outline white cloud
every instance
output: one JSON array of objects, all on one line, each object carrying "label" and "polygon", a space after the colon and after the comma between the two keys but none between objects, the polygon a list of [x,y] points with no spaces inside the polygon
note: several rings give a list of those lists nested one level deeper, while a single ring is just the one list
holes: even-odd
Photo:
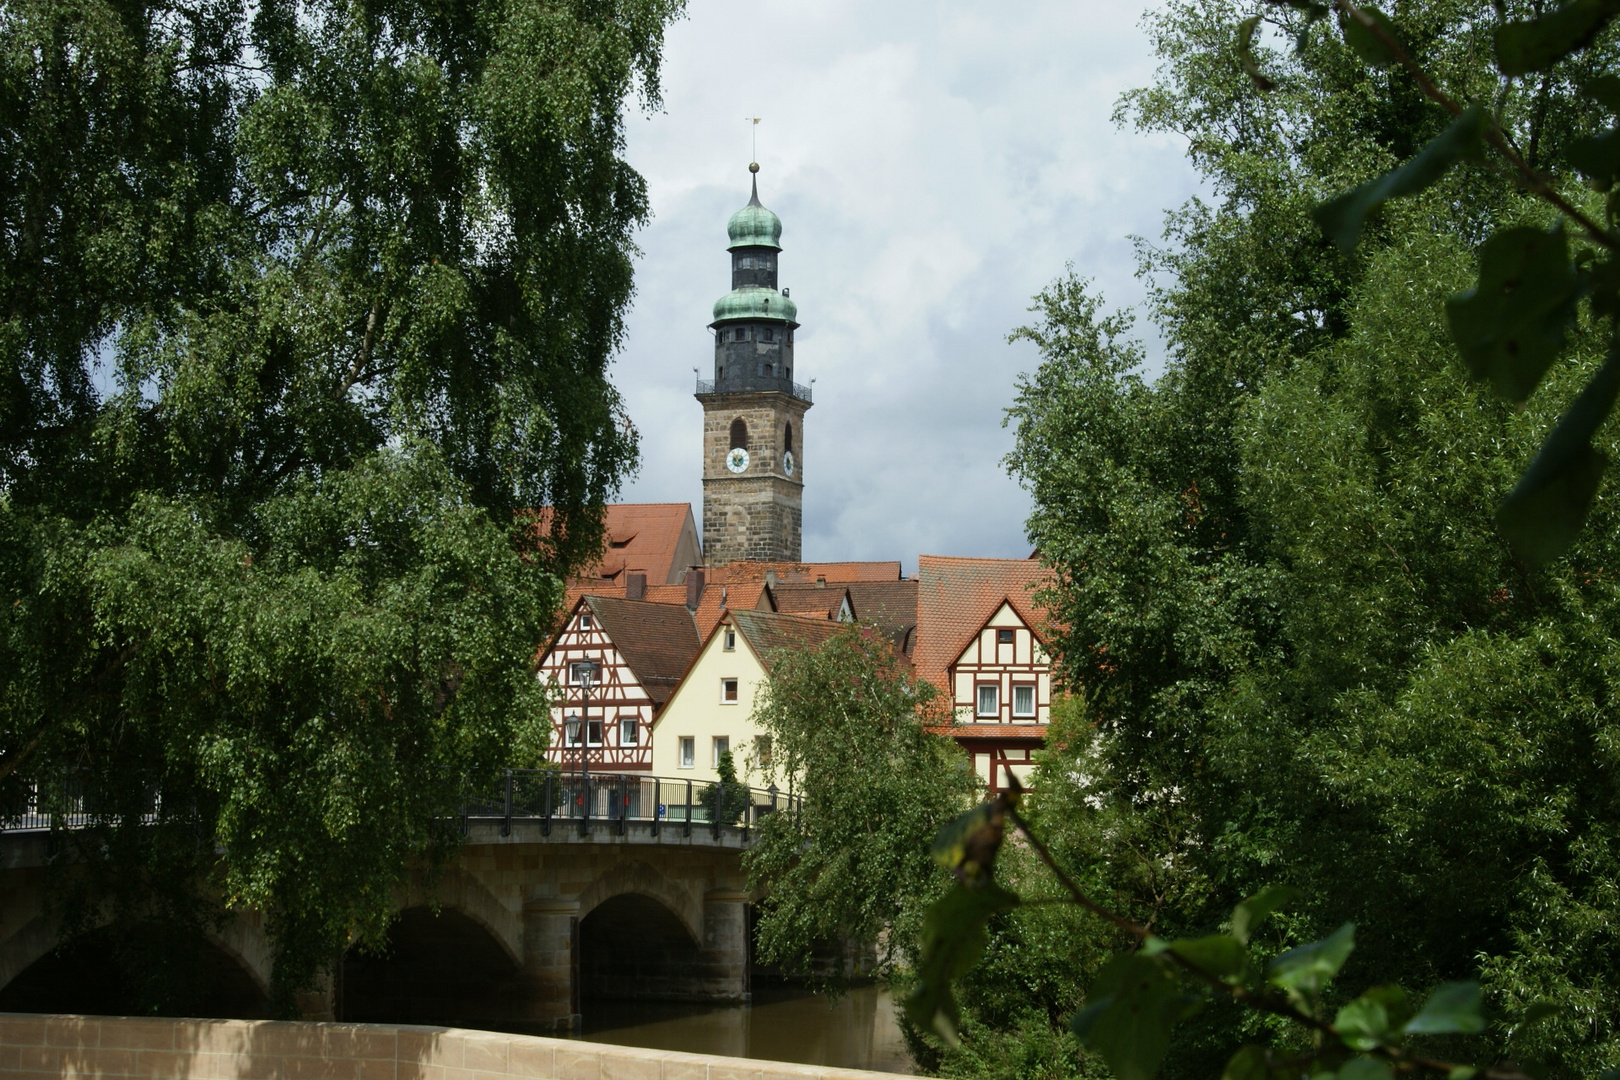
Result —
[{"label": "white cloud", "polygon": [[815,559],[899,559],[914,570],[917,553],[1023,556],[1028,499],[999,464],[1012,442],[1001,421],[1019,374],[1035,365],[1033,350],[1004,340],[1025,319],[1030,297],[1072,261],[1118,306],[1141,302],[1129,235],[1158,235],[1163,213],[1198,189],[1179,142],[1115,129],[1110,117],[1119,94],[1150,82],[1154,66],[1137,4],[1033,2],[1015,6],[961,2],[860,4],[847,0],[693,0],[689,19],[673,27],[666,47],[663,112],[628,120],[628,157],[648,180],[656,219],[639,237],[638,295],[614,376],[643,438],[644,462],[625,500],[700,502],[701,408],[692,397],[693,368],[711,369],[710,306],[730,286],[724,223],[748,198],[749,116],[758,116],[761,200],[784,221],[781,283],[792,289],[803,325],[796,338],[796,381],[818,380],[803,436],[805,557]]}]

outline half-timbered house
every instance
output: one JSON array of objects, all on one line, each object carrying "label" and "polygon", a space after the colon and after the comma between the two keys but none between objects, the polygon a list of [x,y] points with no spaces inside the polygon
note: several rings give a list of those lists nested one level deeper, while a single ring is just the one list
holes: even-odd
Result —
[{"label": "half-timbered house", "polygon": [[933,683],[951,702],[957,723],[939,732],[952,736],[972,758],[975,770],[993,793],[1005,787],[1008,770],[1022,782],[1032,767],[1031,753],[1045,744],[1052,697],[1050,665],[1045,649],[1046,623],[1031,594],[1046,580],[1046,572],[1036,560],[956,558],[924,555],[919,559],[917,624],[913,660],[919,676]]},{"label": "half-timbered house", "polygon": [[635,772],[652,770],[651,734],[653,721],[698,653],[701,643],[692,611],[684,605],[588,595],[576,600],[562,628],[539,659],[538,676],[552,689],[552,737],[547,757],[566,769],[579,769],[587,760],[592,771]]}]

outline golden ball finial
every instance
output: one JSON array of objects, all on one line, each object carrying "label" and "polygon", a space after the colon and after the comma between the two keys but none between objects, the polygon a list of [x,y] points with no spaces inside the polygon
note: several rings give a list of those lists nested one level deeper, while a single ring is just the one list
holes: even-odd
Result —
[{"label": "golden ball finial", "polygon": [[748,167],[750,172],[756,174],[760,171],[760,165],[756,162],[751,162]]}]

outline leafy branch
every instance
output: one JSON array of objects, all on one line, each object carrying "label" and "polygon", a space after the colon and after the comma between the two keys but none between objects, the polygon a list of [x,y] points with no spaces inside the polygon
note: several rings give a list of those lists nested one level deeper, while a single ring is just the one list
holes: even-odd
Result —
[{"label": "leafy branch", "polygon": [[[1596,319],[1620,313],[1620,236],[1613,227],[1620,204],[1620,126],[1574,142],[1569,160],[1595,190],[1609,192],[1603,225],[1564,196],[1551,176],[1535,169],[1515,147],[1499,117],[1483,102],[1462,103],[1446,93],[1400,40],[1392,21],[1376,7],[1345,0],[1266,0],[1304,14],[1301,46],[1310,27],[1336,12],[1345,44],[1360,60],[1374,67],[1398,67],[1407,72],[1425,95],[1453,117],[1451,124],[1405,163],[1318,206],[1312,215],[1326,234],[1346,255],[1358,248],[1364,225],[1392,199],[1416,195],[1435,184],[1460,162],[1481,159],[1486,145],[1511,168],[1517,185],[1558,211],[1562,220],[1546,230],[1523,226],[1498,229],[1481,247],[1478,286],[1451,298],[1445,307],[1449,329],[1470,374],[1513,405],[1524,406],[1561,352],[1583,301]],[[1583,528],[1609,460],[1591,442],[1612,411],[1620,384],[1620,350],[1611,342],[1610,357],[1557,423],[1496,513],[1497,525],[1519,557],[1532,564],[1546,563],[1566,551]],[[1620,12],[1615,0],[1573,0],[1531,19],[1504,21],[1494,32],[1496,68],[1502,77],[1512,79],[1546,71],[1590,45]],[[1243,20],[1237,31],[1238,63],[1262,93],[1276,89],[1253,51],[1259,16]],[[1620,77],[1605,74],[1582,87],[1586,100],[1620,117]],[[1576,223],[1595,248],[1572,253],[1562,218]]]},{"label": "leafy branch", "polygon": [[[954,1046],[960,1020],[951,985],[976,963],[988,942],[987,923],[993,915],[1030,903],[994,882],[994,863],[1009,820],[1068,895],[1062,901],[1090,912],[1139,941],[1137,950],[1117,955],[1101,969],[1070,1023],[1071,1030],[1106,1061],[1119,1080],[1151,1080],[1166,1055],[1174,1029],[1217,998],[1289,1021],[1310,1033],[1309,1048],[1286,1054],[1259,1044],[1246,1044],[1228,1061],[1222,1080],[1284,1080],[1309,1073],[1318,1080],[1390,1080],[1394,1073],[1444,1075],[1450,1080],[1529,1080],[1519,1069],[1501,1066],[1475,1067],[1425,1056],[1408,1046],[1410,1036],[1480,1033],[1486,1028],[1481,987],[1477,982],[1446,982],[1416,1009],[1398,986],[1375,986],[1338,1009],[1329,1021],[1322,1005],[1325,992],[1354,950],[1354,926],[1348,923],[1321,940],[1293,947],[1262,964],[1249,949],[1252,936],[1271,914],[1300,894],[1295,888],[1272,885],[1234,908],[1227,932],[1167,941],[1088,896],[1018,810],[1019,792],[1015,789],[956,818],[938,834],[933,856],[959,879],[925,914],[923,948],[917,983],[905,1004],[908,1019]],[[1554,1014],[1550,1006],[1531,1010],[1531,1023]]]}]

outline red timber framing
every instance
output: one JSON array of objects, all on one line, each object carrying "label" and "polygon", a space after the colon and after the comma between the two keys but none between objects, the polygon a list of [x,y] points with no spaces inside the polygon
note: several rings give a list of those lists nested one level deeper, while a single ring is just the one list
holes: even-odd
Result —
[{"label": "red timber framing", "polygon": [[1051,708],[1050,664],[1042,642],[1033,628],[1027,625],[1010,602],[1003,600],[989,619],[966,642],[947,673],[957,725],[949,732],[972,758],[976,772],[994,794],[1006,787],[1008,767],[1023,782],[1032,766],[1032,752],[1044,745]]},{"label": "red timber framing", "polygon": [[[695,623],[686,607],[584,595],[577,601],[563,626],[539,661],[536,674],[552,691],[551,740],[546,757],[566,770],[579,770],[584,752],[593,772],[649,772],[652,767],[651,722],[699,645]],[[587,666],[593,675],[588,695],[581,677]]]}]

